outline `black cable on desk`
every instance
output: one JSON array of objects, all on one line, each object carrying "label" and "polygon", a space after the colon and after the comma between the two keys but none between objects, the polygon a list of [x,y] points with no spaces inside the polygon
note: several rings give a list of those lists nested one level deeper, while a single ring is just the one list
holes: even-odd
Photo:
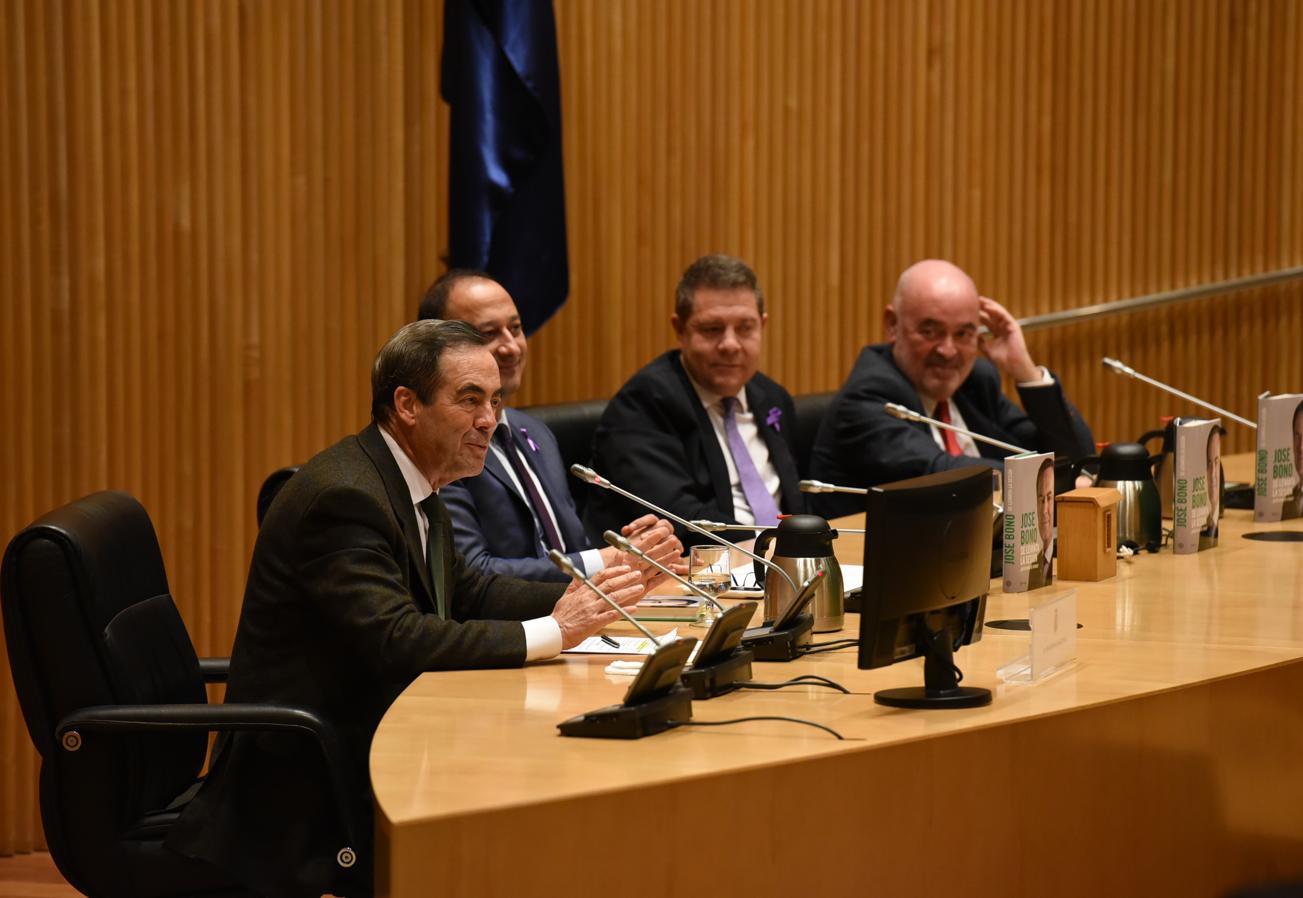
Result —
[{"label": "black cable on desk", "polygon": [[779,721],[795,723],[809,726],[824,730],[839,740],[845,740],[842,735],[828,726],[812,721],[803,719],[779,716],[752,716],[737,719],[721,721],[711,721],[689,720],[669,722],[671,727],[690,726],[723,726],[748,722],[763,721]]},{"label": "black cable on desk", "polygon": [[802,647],[801,655],[811,654],[815,654],[843,649],[858,645],[859,639],[843,639],[820,643],[811,643]]},{"label": "black cable on desk", "polygon": [[850,695],[850,690],[828,678],[811,674],[806,674],[779,683],[765,683],[753,681],[745,681],[735,684],[740,689],[774,690],[801,685],[825,686]]}]

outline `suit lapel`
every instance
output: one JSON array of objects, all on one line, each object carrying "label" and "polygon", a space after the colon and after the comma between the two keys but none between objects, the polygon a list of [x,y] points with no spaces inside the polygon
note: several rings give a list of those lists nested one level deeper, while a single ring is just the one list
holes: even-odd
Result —
[{"label": "suit lapel", "polygon": [[[753,415],[759,432],[769,452],[771,461],[780,479],[780,490],[783,500],[784,510],[788,513],[799,513],[805,509],[800,495],[795,461],[786,439],[769,422],[769,410],[778,406],[772,403],[753,378],[745,387],[749,408]],[[777,421],[779,428],[783,425],[780,417]],[[788,426],[794,426],[794,422],[787,422]]]},{"label": "suit lapel", "polygon": [[[967,396],[957,392],[952,400],[962,414],[967,429],[981,434],[1008,441],[1009,437]],[[1011,453],[1000,448],[981,441],[975,441],[982,457],[997,459],[1006,457]]]},{"label": "suit lapel", "polygon": [[375,465],[385,487],[387,497],[403,532],[408,554],[409,580],[417,603],[424,606],[430,611],[436,611],[434,592],[426,559],[421,547],[419,525],[409,489],[388,446],[381,435],[378,426],[373,423],[359,434],[359,443]]},{"label": "suit lapel", "polygon": [[696,391],[682,366],[679,351],[675,350],[672,354],[673,369],[680,383],[682,393],[696,422],[700,445],[719,508],[727,513],[729,520],[733,518],[734,510],[731,478],[711,420]]},{"label": "suit lapel", "polygon": [[559,484],[553,475],[552,467],[545,462],[543,446],[548,445],[535,440],[536,449],[529,445],[528,438],[523,431],[523,427],[534,427],[537,434],[540,425],[513,409],[511,414],[516,422],[511,428],[516,444],[525,458],[527,465],[537,476],[541,490],[552,509],[556,524],[569,552],[577,552],[587,545],[587,537],[577,519],[564,511],[572,501],[564,479]]},{"label": "suit lapel", "polygon": [[527,503],[514,484],[511,475],[507,470],[505,465],[495,452],[491,450],[486,453],[484,470],[500,482],[502,487],[521,507],[527,514],[531,514]]},{"label": "suit lapel", "polygon": [[[503,490],[519,508],[525,523],[534,530],[535,542],[545,550],[547,546],[535,522],[535,513],[529,501],[515,484],[507,467],[494,451],[490,450],[486,455],[485,470],[498,480]],[[510,426],[514,441],[516,431],[514,426]],[[570,544],[567,536],[567,545]]]}]

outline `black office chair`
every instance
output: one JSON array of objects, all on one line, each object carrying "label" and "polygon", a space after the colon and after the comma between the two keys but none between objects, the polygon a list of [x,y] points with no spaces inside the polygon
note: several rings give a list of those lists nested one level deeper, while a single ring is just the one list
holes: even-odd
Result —
[{"label": "black office chair", "polygon": [[267,512],[279,492],[294,474],[299,470],[299,466],[287,466],[275,470],[264,479],[258,494],[256,504],[256,517],[257,523],[260,528]]},{"label": "black office chair", "polygon": [[[607,399],[590,401],[533,406],[523,409],[547,425],[556,437],[562,461],[567,469],[574,463],[587,465],[590,461],[594,433],[607,404]],[[568,482],[578,510],[582,514],[590,487],[571,477]]]},{"label": "black office chair", "polygon": [[793,398],[796,421],[794,436],[796,460],[801,478],[810,478],[810,465],[813,446],[821,423],[836,396],[836,392],[821,393],[800,395]]},{"label": "black office chair", "polygon": [[[42,823],[51,855],[68,883],[91,898],[169,898],[174,895],[219,898],[251,895],[215,869],[169,851],[162,842],[200,783],[209,732],[239,730],[281,731],[302,735],[305,752],[321,751],[331,780],[322,787],[338,797],[350,794],[333,733],[316,715],[302,709],[260,704],[206,705],[204,680],[224,680],[228,659],[209,659],[201,665],[171,597],[156,534],[144,507],[124,492],[100,492],[60,507],[20,532],[8,545],[0,572],[0,604],[13,679],[28,730],[41,758],[39,788]],[[341,809],[338,820],[341,846],[358,844]]]}]

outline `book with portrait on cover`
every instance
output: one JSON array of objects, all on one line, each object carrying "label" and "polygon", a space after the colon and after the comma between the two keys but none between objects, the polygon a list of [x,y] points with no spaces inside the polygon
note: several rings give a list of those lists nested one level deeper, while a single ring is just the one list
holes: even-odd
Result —
[{"label": "book with portrait on cover", "polygon": [[1260,397],[1258,405],[1254,518],[1255,522],[1270,522],[1303,517],[1303,394],[1280,394]]},{"label": "book with portrait on cover", "polygon": [[1054,529],[1054,457],[1052,453],[1025,453],[1004,459],[1003,488],[1004,519],[1003,524],[1003,588],[1005,592],[1020,592],[1052,585],[1053,579]]},{"label": "book with portrait on cover", "polygon": [[1188,554],[1217,545],[1222,489],[1221,462],[1221,420],[1181,419],[1176,426],[1173,515],[1174,521],[1174,545],[1176,554]]}]

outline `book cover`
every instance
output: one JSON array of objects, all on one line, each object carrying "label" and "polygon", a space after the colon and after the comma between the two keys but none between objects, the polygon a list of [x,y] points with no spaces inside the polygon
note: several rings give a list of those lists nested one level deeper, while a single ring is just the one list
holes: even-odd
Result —
[{"label": "book cover", "polygon": [[1260,397],[1258,407],[1254,517],[1255,522],[1270,522],[1303,517],[1303,394],[1281,394]]},{"label": "book cover", "polygon": [[1020,592],[1052,585],[1053,579],[1054,529],[1054,458],[1052,453],[1027,453],[1009,457],[1004,460],[1003,487],[1004,518],[1003,525],[1003,587],[1005,592]]},{"label": "book cover", "polygon": [[1174,546],[1176,554],[1190,554],[1217,544],[1222,488],[1221,465],[1221,420],[1180,419],[1176,427],[1173,516],[1174,520]]}]

